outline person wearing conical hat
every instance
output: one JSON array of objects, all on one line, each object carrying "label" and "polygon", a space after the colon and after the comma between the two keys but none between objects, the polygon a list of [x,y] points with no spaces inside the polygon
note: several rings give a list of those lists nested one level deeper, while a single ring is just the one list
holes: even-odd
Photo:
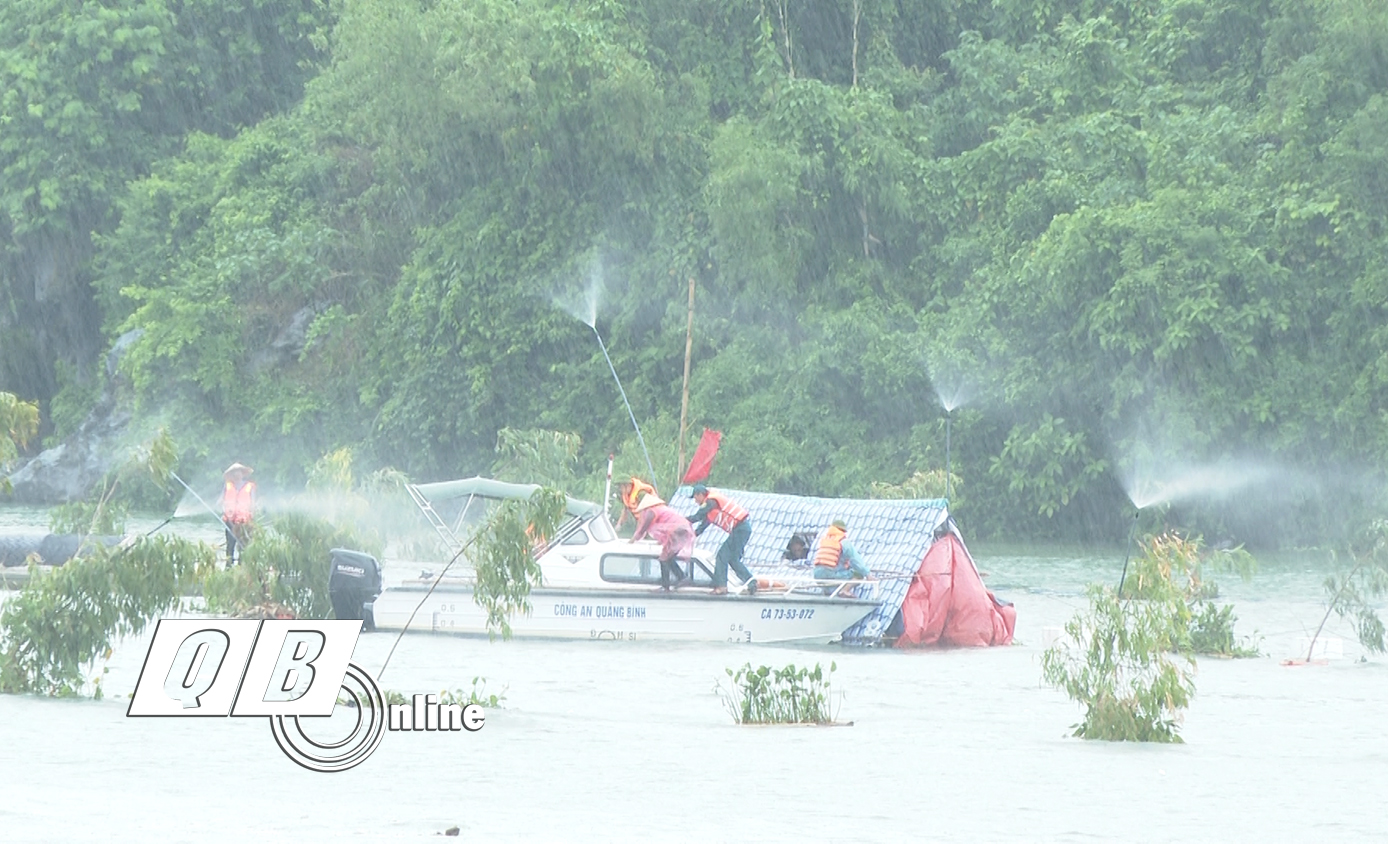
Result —
[{"label": "person wearing conical hat", "polygon": [[[689,521],[654,494],[645,494],[636,508],[637,528],[630,542],[636,542],[648,536],[661,543],[661,552],[659,556],[661,568],[662,591],[668,591],[681,585],[687,579],[677,560],[691,560],[693,551],[695,536]],[[670,578],[672,571],[677,578],[672,587]]]},{"label": "person wearing conical hat", "polygon": [[648,495],[657,495],[655,487],[636,476],[632,476],[630,480],[621,484],[620,493],[623,509],[619,516],[616,528],[620,529],[629,516],[634,518],[638,506],[643,498]]},{"label": "person wearing conical hat", "polygon": [[240,558],[239,552],[249,540],[253,527],[255,506],[256,484],[250,479],[253,469],[236,461],[224,471],[224,486],[221,500],[222,516],[226,530],[227,550],[227,567],[234,565]]}]

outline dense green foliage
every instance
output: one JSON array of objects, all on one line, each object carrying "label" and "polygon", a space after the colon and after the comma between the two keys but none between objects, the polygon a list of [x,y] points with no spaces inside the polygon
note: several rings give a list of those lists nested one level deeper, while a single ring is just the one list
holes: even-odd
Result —
[{"label": "dense green foliage", "polygon": [[297,100],[318,56],[330,15],[321,0],[132,0],[117,3],[88,0],[13,0],[0,5],[0,278],[0,326],[7,338],[0,348],[0,382],[48,399],[59,384],[58,360],[92,380],[102,317],[91,301],[93,236],[109,231],[118,218],[116,208],[132,180],[147,175],[153,162],[181,152],[189,132],[207,132],[226,137]]},{"label": "dense green foliage", "polygon": [[[24,0],[0,11],[1,227],[12,234],[0,319],[28,326],[38,306],[28,291],[53,268],[93,283],[64,294],[108,339],[140,329],[123,362],[146,415],[166,418],[205,455],[233,449],[279,481],[298,480],[319,455],[344,447],[425,480],[486,471],[500,430],[545,428],[582,437],[579,476],[597,477],[610,450],[624,473],[644,473],[644,462],[589,325],[595,317],[652,451],[662,489],[675,476],[687,282],[697,280],[690,423],[724,431],[715,484],[821,495],[867,495],[874,483],[898,488],[945,465],[943,394],[969,396],[953,414],[953,466],[968,493],[955,510],[979,534],[1123,534],[1122,489],[1153,466],[1255,459],[1313,476],[1388,459],[1388,261],[1388,6],[1373,0],[934,0],[918,3],[667,0],[341,0],[327,9],[311,2],[67,3]],[[1195,508],[1179,515],[1203,528],[1271,544],[1364,520],[1358,484],[1341,484],[1323,511],[1304,506],[1315,484],[1286,482],[1274,506],[1306,513],[1265,526]],[[98,351],[56,334],[23,334],[0,353],[0,389],[22,387],[14,361],[41,362],[43,382],[24,394],[52,398],[62,357],[78,363],[55,406],[68,418]]]}]

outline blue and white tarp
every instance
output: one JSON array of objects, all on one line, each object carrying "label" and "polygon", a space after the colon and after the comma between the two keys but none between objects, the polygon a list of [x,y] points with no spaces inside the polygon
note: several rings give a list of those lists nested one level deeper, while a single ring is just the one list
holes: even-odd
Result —
[{"label": "blue and white tarp", "polygon": [[[792,534],[806,532],[816,541],[835,519],[842,519],[848,526],[848,537],[879,582],[875,597],[881,601],[879,608],[844,633],[845,644],[869,645],[878,643],[899,611],[912,579],[935,538],[935,531],[950,520],[946,499],[906,500],[877,500],[817,498],[711,487],[728,496],[748,510],[753,529],[742,560],[756,575],[770,579],[812,576],[812,558],[792,564],[782,556]],[[681,487],[668,503],[679,512],[690,517],[698,508],[692,497],[691,487]],[[698,547],[713,552],[728,536],[711,525],[698,540]]]}]

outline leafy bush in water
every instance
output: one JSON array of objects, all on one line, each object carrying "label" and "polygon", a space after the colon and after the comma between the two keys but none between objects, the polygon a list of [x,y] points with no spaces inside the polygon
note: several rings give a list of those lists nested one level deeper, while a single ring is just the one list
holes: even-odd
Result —
[{"label": "leafy bush in water", "polygon": [[1218,586],[1206,576],[1209,571],[1232,571],[1247,580],[1256,568],[1251,554],[1240,548],[1206,551],[1199,537],[1187,538],[1169,532],[1143,540],[1141,555],[1137,558],[1123,580],[1120,597],[1162,603],[1169,607],[1172,617],[1172,648],[1178,651],[1221,656],[1248,657],[1257,656],[1259,652],[1254,643],[1238,640],[1234,633],[1235,616],[1231,604],[1217,609],[1212,600],[1218,596]]},{"label": "leafy bush in water", "polygon": [[791,665],[777,671],[765,665],[755,669],[748,663],[736,671],[725,669],[733,684],[730,690],[719,686],[719,692],[729,712],[738,724],[793,724],[797,723],[830,724],[835,720],[830,708],[830,677],[837,665],[832,662],[827,673],[817,662],[813,669]]},{"label": "leafy bush in water", "polygon": [[328,589],[331,566],[329,551],[336,547],[349,548],[380,556],[380,549],[373,540],[361,538],[352,528],[338,526],[326,521],[295,513],[279,515],[272,524],[258,530],[243,550],[240,564],[224,571],[212,571],[205,580],[203,590],[209,612],[240,615],[266,605],[279,605],[301,618],[331,618],[332,606]]},{"label": "leafy bush in water", "polygon": [[[81,557],[48,572],[31,566],[31,577],[23,590],[5,602],[0,618],[0,692],[73,696],[83,693],[90,667],[100,655],[109,656],[113,640],[140,633],[151,619],[177,606],[181,596],[194,587],[199,576],[215,567],[217,554],[210,546],[176,537],[143,538],[124,548],[92,547]],[[94,696],[101,697],[101,677],[92,678]]]},{"label": "leafy bush in water", "polygon": [[1175,605],[1170,601],[1138,601],[1121,599],[1110,588],[1096,585],[1089,587],[1090,608],[1077,614],[1065,627],[1068,638],[1057,641],[1043,656],[1043,675],[1047,683],[1060,688],[1087,708],[1083,719],[1073,734],[1082,738],[1115,741],[1181,742],[1177,732],[1181,711],[1187,707],[1194,692],[1193,663],[1188,657],[1174,657],[1171,653],[1175,637]]}]

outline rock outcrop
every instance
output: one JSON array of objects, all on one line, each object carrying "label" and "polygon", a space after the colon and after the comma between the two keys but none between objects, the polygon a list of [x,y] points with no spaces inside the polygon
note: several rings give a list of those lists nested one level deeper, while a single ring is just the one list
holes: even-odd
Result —
[{"label": "rock outcrop", "polygon": [[12,490],[10,500],[23,503],[49,505],[81,499],[113,468],[119,445],[132,419],[128,386],[118,367],[121,356],[139,336],[140,331],[133,331],[119,337],[106,356],[104,387],[96,404],[78,429],[61,444],[45,450],[10,475]]}]

